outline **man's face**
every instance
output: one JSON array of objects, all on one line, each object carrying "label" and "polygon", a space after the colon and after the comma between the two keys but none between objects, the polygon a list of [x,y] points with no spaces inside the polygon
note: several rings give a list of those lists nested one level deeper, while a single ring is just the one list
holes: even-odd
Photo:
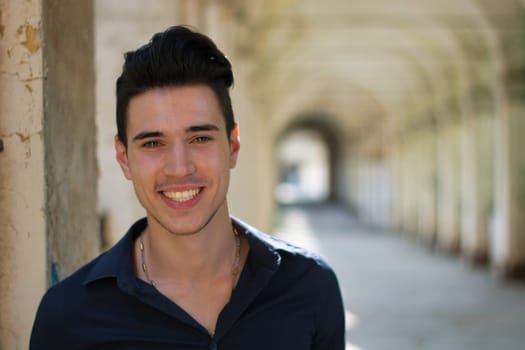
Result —
[{"label": "man's face", "polygon": [[160,227],[174,234],[190,234],[198,232],[221,219],[228,218],[228,212],[226,200],[230,170],[235,166],[240,145],[236,129],[228,139],[225,129],[225,123],[216,97],[212,89],[204,85],[193,85],[177,87],[157,88],[149,90],[130,99],[127,116],[127,148],[115,137],[115,144],[118,161],[127,179],[132,180],[137,197],[146,210],[150,227]]}]

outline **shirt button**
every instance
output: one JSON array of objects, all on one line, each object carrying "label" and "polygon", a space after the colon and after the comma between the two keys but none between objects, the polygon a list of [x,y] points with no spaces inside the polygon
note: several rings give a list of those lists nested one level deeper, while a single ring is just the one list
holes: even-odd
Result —
[{"label": "shirt button", "polygon": [[209,348],[207,349],[212,350],[217,350],[217,344],[213,341],[209,344]]}]

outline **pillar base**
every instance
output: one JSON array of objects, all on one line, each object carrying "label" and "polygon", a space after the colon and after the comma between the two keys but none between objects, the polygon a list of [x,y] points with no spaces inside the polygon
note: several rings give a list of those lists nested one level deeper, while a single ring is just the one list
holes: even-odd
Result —
[{"label": "pillar base", "polygon": [[511,264],[512,263],[504,264],[498,264],[492,267],[492,274],[500,279],[509,280],[516,280],[525,281],[525,262],[521,263],[517,263]]},{"label": "pillar base", "polygon": [[465,260],[469,265],[474,266],[485,266],[488,264],[489,260],[488,254],[485,252],[480,252],[482,251],[474,252],[463,252],[463,255]]}]

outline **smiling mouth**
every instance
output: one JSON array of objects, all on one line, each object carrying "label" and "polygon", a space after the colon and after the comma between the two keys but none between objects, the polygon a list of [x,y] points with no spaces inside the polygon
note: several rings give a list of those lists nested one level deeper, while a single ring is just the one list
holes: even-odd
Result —
[{"label": "smiling mouth", "polygon": [[197,196],[201,191],[201,188],[196,188],[198,189],[194,189],[185,191],[176,192],[170,191],[163,191],[162,193],[163,195],[171,200],[178,202],[185,202],[191,200]]}]

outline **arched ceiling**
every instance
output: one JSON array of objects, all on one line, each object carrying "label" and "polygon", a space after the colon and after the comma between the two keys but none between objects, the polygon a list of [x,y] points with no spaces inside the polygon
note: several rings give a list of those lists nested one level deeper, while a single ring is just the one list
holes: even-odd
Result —
[{"label": "arched ceiling", "polygon": [[279,1],[259,1],[252,12],[255,22],[251,44],[251,51],[257,62],[254,77],[257,82],[256,93],[264,107],[270,125],[277,133],[295,117],[310,112],[322,112],[336,117],[343,133],[354,134],[367,130],[383,131],[426,111],[429,107],[466,94],[472,87],[484,82],[489,84],[499,68],[498,36],[506,19],[515,17],[516,1],[505,0],[492,3],[488,0],[446,0],[442,1],[424,0],[297,0]]}]

